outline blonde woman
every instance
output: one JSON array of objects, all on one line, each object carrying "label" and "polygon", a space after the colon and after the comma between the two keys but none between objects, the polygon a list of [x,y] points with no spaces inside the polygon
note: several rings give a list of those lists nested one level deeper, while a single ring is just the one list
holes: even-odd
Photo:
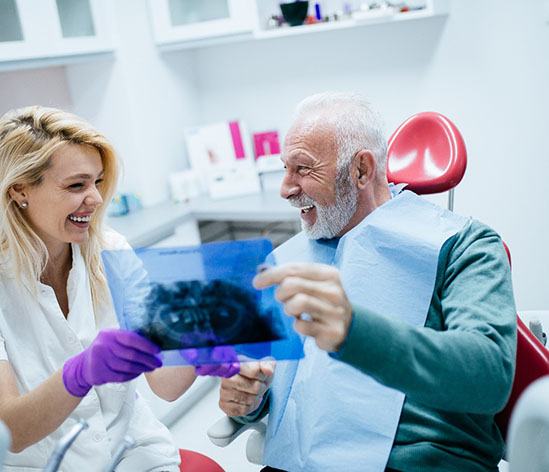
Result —
[{"label": "blonde woman", "polygon": [[81,119],[59,110],[35,106],[7,113],[0,120],[0,416],[12,432],[12,445],[4,466],[5,471],[42,470],[59,439],[81,418],[90,423],[65,456],[63,471],[101,471],[109,461],[114,450],[127,433],[135,440],[135,446],[126,452],[117,467],[116,471],[179,471],[179,458],[168,431],[154,417],[129,381],[146,371],[150,387],[162,398],[172,401],[187,390],[196,377],[193,369],[188,367],[161,368],[156,345],[134,333],[118,329],[100,257],[101,249],[129,248],[122,236],[102,228],[106,204],[112,198],[117,178],[117,159],[112,147],[106,139]]}]

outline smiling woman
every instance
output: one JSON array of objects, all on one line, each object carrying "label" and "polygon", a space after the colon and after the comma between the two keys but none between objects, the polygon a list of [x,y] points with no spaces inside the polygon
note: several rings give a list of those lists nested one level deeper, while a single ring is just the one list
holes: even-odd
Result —
[{"label": "smiling woman", "polygon": [[[101,238],[101,223],[105,208],[101,206],[102,201],[110,201],[117,181],[117,165],[116,156],[110,143],[87,123],[75,116],[59,110],[40,107],[30,107],[5,114],[0,121],[0,194],[2,199],[1,212],[0,242],[2,253],[9,256],[16,272],[23,279],[38,280],[42,277],[50,259],[58,261],[68,254],[68,243],[81,243],[82,255],[90,272],[90,283],[94,304],[106,295],[106,285],[100,262]],[[75,217],[88,216],[91,220],[80,227],[69,219],[69,215]]]},{"label": "smiling woman", "polygon": [[[119,329],[100,257],[103,249],[130,249],[124,237],[102,227],[106,204],[112,198],[117,178],[117,157],[107,139],[80,118],[59,110],[37,107],[11,111],[0,119],[0,418],[11,430],[12,444],[4,463],[11,471],[42,470],[58,442],[69,433],[76,422],[85,420],[90,427],[81,433],[83,448],[73,447],[63,462],[65,470],[104,470],[127,433],[135,441],[115,465],[117,471],[153,470],[178,471],[179,457],[168,432],[136,393],[132,380],[146,371],[151,388],[164,398],[178,398],[196,378],[192,368],[160,369],[159,347],[136,333]],[[144,276],[140,265],[136,270],[138,275]]]},{"label": "smiling woman", "polygon": [[[91,220],[94,213],[100,209],[103,202],[100,187],[104,173],[101,155],[97,149],[89,145],[65,144],[52,154],[49,167],[44,173],[39,184],[30,185],[16,184],[10,188],[9,193],[14,202],[19,203],[19,209],[23,203],[26,218],[35,233],[46,246],[49,260],[56,262],[65,259],[70,250],[69,242],[84,245],[89,244]],[[49,274],[42,272],[42,279],[49,278]]]}]

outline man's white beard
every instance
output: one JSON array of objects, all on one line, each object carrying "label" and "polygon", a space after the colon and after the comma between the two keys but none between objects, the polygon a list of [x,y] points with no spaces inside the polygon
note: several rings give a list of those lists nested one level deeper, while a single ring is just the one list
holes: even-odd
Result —
[{"label": "man's white beard", "polygon": [[351,180],[350,175],[350,169],[341,169],[338,173],[336,180],[336,200],[334,204],[328,206],[318,204],[308,197],[302,197],[290,202],[295,206],[303,207],[309,205],[314,205],[317,213],[317,217],[314,224],[308,225],[302,218],[301,222],[303,230],[309,239],[330,239],[338,235],[345,227],[356,212],[358,195],[358,190]]}]

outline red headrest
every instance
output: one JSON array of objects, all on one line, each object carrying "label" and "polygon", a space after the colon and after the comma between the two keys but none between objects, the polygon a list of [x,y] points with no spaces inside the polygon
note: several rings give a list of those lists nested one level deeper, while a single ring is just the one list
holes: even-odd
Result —
[{"label": "red headrest", "polygon": [[458,129],[447,117],[435,112],[421,112],[407,119],[393,134],[389,140],[388,146],[387,167],[388,181],[395,183],[408,183],[408,189],[420,194],[426,194],[443,192],[452,189],[460,182],[465,172],[467,161],[467,155],[464,141]]}]

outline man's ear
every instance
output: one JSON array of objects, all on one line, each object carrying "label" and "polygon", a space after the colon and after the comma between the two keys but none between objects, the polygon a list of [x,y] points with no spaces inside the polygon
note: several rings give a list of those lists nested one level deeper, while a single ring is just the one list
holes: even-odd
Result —
[{"label": "man's ear", "polygon": [[357,152],[355,156],[355,167],[357,178],[357,184],[359,188],[362,188],[373,181],[375,178],[377,170],[377,164],[374,154],[369,150],[364,149]]},{"label": "man's ear", "polygon": [[19,204],[27,199],[27,195],[25,191],[25,186],[21,184],[16,184],[11,187],[10,187],[8,191],[10,196],[12,200]]}]

